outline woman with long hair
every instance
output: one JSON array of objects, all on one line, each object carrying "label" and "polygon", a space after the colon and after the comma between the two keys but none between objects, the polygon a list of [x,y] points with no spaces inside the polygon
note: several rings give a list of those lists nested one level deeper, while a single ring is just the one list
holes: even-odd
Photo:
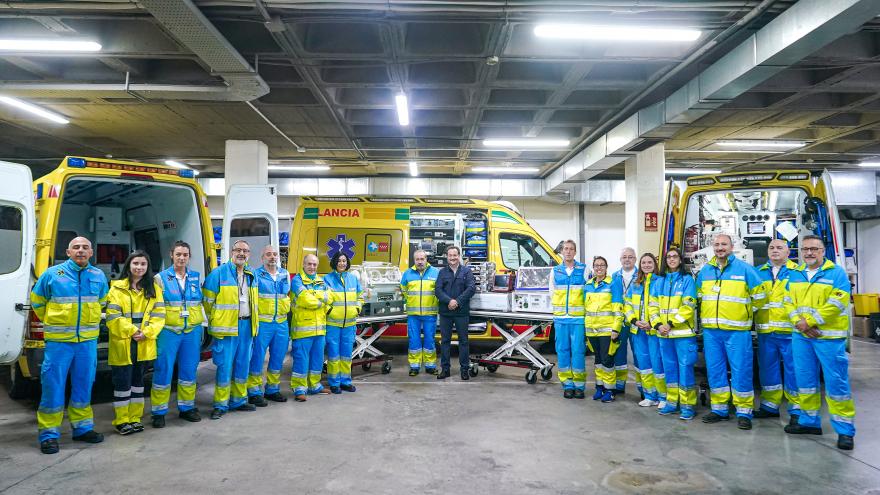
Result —
[{"label": "woman with long hair", "polygon": [[331,267],[333,271],[323,278],[330,298],[330,308],[327,316],[326,335],[326,343],[328,378],[331,393],[340,395],[341,391],[356,392],[356,387],[352,384],[351,373],[351,360],[356,328],[355,323],[364,302],[363,290],[357,276],[349,272],[350,260],[344,253],[338,252],[331,259]]},{"label": "woman with long hair", "polygon": [[141,421],[144,408],[144,378],[145,364],[157,357],[156,340],[165,323],[165,310],[162,289],[155,283],[149,257],[144,251],[138,250],[131,253],[125,261],[119,280],[113,281],[110,287],[106,312],[106,321],[109,331],[109,355],[108,360],[111,370],[114,392],[115,428],[122,436],[142,431],[144,427]]},{"label": "woman with long hair", "polygon": [[629,322],[631,330],[631,341],[635,365],[644,396],[638,405],[644,407],[657,406],[660,400],[653,369],[649,343],[649,335],[656,334],[649,322],[648,306],[650,293],[652,286],[657,280],[658,269],[656,257],[650,253],[646,253],[641,256],[636,280],[630,286],[625,295],[625,321]]},{"label": "woman with long hair", "polygon": [[589,345],[595,356],[596,391],[593,396],[593,400],[600,400],[604,403],[612,402],[614,398],[613,390],[616,386],[616,377],[614,365],[614,353],[611,349],[612,339],[615,343],[618,341],[623,319],[623,305],[622,296],[618,297],[612,289],[612,279],[607,274],[607,260],[601,256],[595,256],[593,262],[593,277],[587,281],[584,287],[585,315],[585,330]]},{"label": "woman with long hair", "polygon": [[660,415],[668,415],[680,411],[680,420],[691,420],[695,417],[696,394],[694,374],[694,366],[697,355],[697,349],[695,328],[696,286],[692,275],[685,270],[681,251],[677,248],[670,248],[665,254],[661,268],[662,279],[655,283],[651,293],[650,315],[652,327],[657,331],[665,373],[667,394],[667,405],[659,410]]}]

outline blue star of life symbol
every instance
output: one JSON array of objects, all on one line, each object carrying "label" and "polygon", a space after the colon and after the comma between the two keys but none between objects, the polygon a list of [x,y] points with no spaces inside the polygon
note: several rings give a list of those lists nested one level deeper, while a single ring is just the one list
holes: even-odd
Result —
[{"label": "blue star of life symbol", "polygon": [[329,259],[331,258],[340,252],[346,256],[349,260],[353,259],[355,254],[353,249],[355,245],[354,241],[347,238],[345,234],[340,234],[334,239],[328,240],[326,244],[329,249],[327,254]]}]

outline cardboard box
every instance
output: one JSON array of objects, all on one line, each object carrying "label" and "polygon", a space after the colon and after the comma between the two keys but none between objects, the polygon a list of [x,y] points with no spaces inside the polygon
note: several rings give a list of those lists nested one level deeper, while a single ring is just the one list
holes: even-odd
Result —
[{"label": "cardboard box", "polygon": [[873,329],[869,317],[854,316],[852,319],[853,335],[857,337],[870,338],[874,337],[873,333]]}]

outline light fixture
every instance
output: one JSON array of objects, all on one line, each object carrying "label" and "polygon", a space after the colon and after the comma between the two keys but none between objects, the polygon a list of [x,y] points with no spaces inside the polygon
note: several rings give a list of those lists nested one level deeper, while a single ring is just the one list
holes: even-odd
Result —
[{"label": "light fixture", "polygon": [[778,200],[779,192],[777,191],[770,191],[768,199],[768,210],[775,212],[778,204]]},{"label": "light fixture", "polygon": [[869,162],[862,162],[858,164],[860,167],[871,168],[880,168],[880,162],[873,162],[867,161]]},{"label": "light fixture", "polygon": [[402,126],[407,126],[410,124],[408,107],[408,103],[407,96],[402,93],[395,96],[395,100],[396,104],[399,123]]},{"label": "light fixture", "polygon": [[719,174],[723,172],[721,170],[713,169],[687,168],[683,169],[681,168],[669,168],[665,169],[665,175],[710,175]]},{"label": "light fixture", "polygon": [[535,36],[542,38],[578,40],[639,41],[678,42],[688,42],[697,40],[702,34],[700,30],[669,28],[658,28],[642,26],[617,26],[573,24],[538,24],[534,30]]},{"label": "light fixture", "polygon": [[723,140],[715,142],[716,145],[724,147],[739,148],[748,148],[762,150],[767,148],[785,150],[800,148],[808,144],[804,141],[780,140]]},{"label": "light fixture", "polygon": [[512,174],[519,174],[536,173],[540,171],[540,168],[530,167],[524,167],[520,168],[512,167],[475,167],[470,170],[475,173],[489,173]]},{"label": "light fixture", "polygon": [[174,168],[186,170],[192,170],[195,176],[199,175],[199,171],[191,168],[187,165],[177,161],[168,159],[164,163],[169,166]]},{"label": "light fixture", "polygon": [[483,146],[493,148],[563,148],[569,146],[569,140],[561,139],[516,138],[492,138],[483,140]]},{"label": "light fixture", "polygon": [[419,176],[419,168],[417,162],[413,161],[412,161],[410,162],[409,163],[409,172],[412,177],[416,177]]},{"label": "light fixture", "polygon": [[267,170],[280,171],[328,171],[332,167],[325,165],[269,165]]},{"label": "light fixture", "polygon": [[39,116],[59,124],[69,124],[69,120],[55,113],[45,110],[42,108],[12,97],[0,96],[0,102],[17,108]]},{"label": "light fixture", "polygon": [[50,51],[53,52],[93,52],[100,51],[102,47],[99,43],[93,41],[83,40],[76,40],[54,39],[50,40],[42,39],[0,39],[0,51],[15,51],[38,52]]}]

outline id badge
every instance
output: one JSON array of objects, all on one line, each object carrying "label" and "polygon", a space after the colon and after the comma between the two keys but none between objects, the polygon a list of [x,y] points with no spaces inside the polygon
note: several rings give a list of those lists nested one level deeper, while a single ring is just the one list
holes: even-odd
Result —
[{"label": "id badge", "polygon": [[187,309],[185,309],[180,312],[181,317],[186,318],[189,316],[189,312]]},{"label": "id badge", "polygon": [[720,293],[721,291],[721,287],[716,285],[712,287],[713,292]]}]

